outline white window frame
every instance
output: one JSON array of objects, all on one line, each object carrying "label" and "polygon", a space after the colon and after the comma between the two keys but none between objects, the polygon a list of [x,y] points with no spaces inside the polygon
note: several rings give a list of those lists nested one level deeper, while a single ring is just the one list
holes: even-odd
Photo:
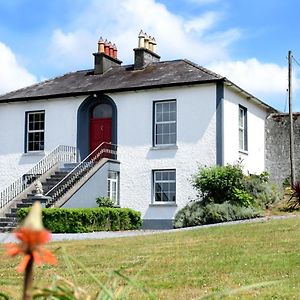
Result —
[{"label": "white window frame", "polygon": [[[176,170],[174,169],[162,169],[158,170],[153,170],[153,203],[176,203]],[[157,194],[156,188],[156,184],[159,183],[175,183],[175,200],[170,200],[166,201],[160,200],[156,200],[156,192]],[[156,178],[156,174],[160,172],[160,173],[173,172],[175,175],[175,179],[173,180],[174,179],[162,180],[164,179],[158,180]]]},{"label": "white window frame", "polygon": [[[25,152],[33,153],[34,152],[43,152],[45,148],[45,111],[40,110],[42,111],[32,111],[26,112],[26,147]],[[44,135],[43,143],[44,145],[44,149],[34,150],[29,150],[29,140],[30,142],[29,135],[33,133],[43,133]],[[44,129],[30,130],[29,122],[30,118],[30,115],[34,115],[35,114],[43,114],[44,116]]]},{"label": "white window frame", "polygon": [[[154,132],[153,143],[154,147],[167,146],[172,146],[176,145],[177,141],[177,101],[174,99],[170,100],[156,101],[154,103]],[[159,124],[175,124],[175,141],[176,142],[167,144],[161,143],[157,143],[157,125],[161,125]],[[166,104],[168,103],[175,103],[175,120],[169,121],[157,121],[157,106],[162,104]]]},{"label": "white window frame", "polygon": [[[248,139],[247,116],[247,108],[243,107],[244,106],[239,105],[239,116],[238,120],[239,124],[239,133],[238,137],[239,141],[239,150],[242,151],[247,152],[248,150]],[[242,143],[240,143],[240,135],[242,138]]]},{"label": "white window frame", "polygon": [[[108,171],[107,182],[107,194],[110,199],[114,201],[115,205],[119,205],[119,173],[115,171]],[[115,195],[115,200],[113,197],[114,193]],[[112,177],[111,176],[112,174],[116,175]],[[114,192],[114,188],[115,186],[115,190]],[[114,177],[116,178],[113,178]]]}]

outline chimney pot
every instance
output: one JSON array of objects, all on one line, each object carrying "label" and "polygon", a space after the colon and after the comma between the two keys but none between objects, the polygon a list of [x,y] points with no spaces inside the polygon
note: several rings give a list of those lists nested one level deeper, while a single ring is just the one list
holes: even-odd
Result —
[{"label": "chimney pot", "polygon": [[104,41],[102,37],[101,36],[98,42],[98,53],[104,53]]},{"label": "chimney pot", "polygon": [[117,52],[118,52],[117,48],[115,44],[113,44],[113,56],[116,60],[117,58]]},{"label": "chimney pot", "polygon": [[138,37],[138,48],[144,48],[145,46],[144,42],[145,36],[145,35],[142,30],[141,30]]},{"label": "chimney pot", "polygon": [[144,44],[144,48],[149,49],[149,38],[147,34],[145,32]]},{"label": "chimney pot", "polygon": [[149,50],[153,52],[153,40],[151,36],[149,36]]},{"label": "chimney pot", "polygon": [[104,46],[105,50],[104,54],[105,53],[107,55],[109,55],[109,45],[107,40],[106,38]]},{"label": "chimney pot", "polygon": [[157,44],[155,39],[153,36],[152,41],[152,50],[155,54],[156,52],[156,46]]},{"label": "chimney pot", "polygon": [[114,53],[113,46],[111,42],[109,42],[108,46],[109,44],[109,56],[114,57]]}]

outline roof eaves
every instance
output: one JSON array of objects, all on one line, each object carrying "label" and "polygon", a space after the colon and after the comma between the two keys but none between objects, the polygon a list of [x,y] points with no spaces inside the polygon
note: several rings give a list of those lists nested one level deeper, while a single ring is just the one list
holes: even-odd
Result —
[{"label": "roof eaves", "polygon": [[224,77],[224,82],[226,85],[231,87],[238,91],[247,97],[247,99],[251,100],[259,105],[264,107],[270,113],[274,113],[279,112],[278,110],[271,106],[254,96],[237,85],[231,81]]},{"label": "roof eaves", "polygon": [[164,84],[152,85],[143,85],[123,88],[96,90],[89,90],[80,92],[62,93],[48,95],[44,95],[28,97],[19,97],[3,99],[0,99],[0,103],[8,103],[15,102],[28,101],[48,99],[68,97],[72,97],[92,94],[93,93],[111,93],[124,92],[142,90],[155,89],[160,88],[164,88],[178,86],[187,86],[201,84],[214,83],[223,79],[210,79],[208,80],[202,80],[187,82],[180,82]]}]

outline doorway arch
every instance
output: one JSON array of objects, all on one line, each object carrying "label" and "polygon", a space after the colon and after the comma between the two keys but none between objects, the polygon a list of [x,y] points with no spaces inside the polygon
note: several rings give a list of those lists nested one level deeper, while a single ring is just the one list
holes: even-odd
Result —
[{"label": "doorway arch", "polygon": [[[109,97],[105,95],[100,95],[96,94],[85,99],[79,107],[77,113],[77,147],[79,150],[81,159],[84,159],[91,151],[91,150],[97,146],[97,143],[101,143],[103,141],[108,141],[113,144],[117,144],[117,109],[116,105],[113,100]],[[105,136],[96,136],[103,129]],[[105,128],[106,125],[111,127],[109,128]]]}]

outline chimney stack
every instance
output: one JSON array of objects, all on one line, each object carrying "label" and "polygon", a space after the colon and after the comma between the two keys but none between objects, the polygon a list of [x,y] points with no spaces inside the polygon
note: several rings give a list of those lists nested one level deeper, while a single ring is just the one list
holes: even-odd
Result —
[{"label": "chimney stack", "polygon": [[141,30],[138,37],[138,48],[133,49],[135,53],[134,62],[134,69],[142,69],[146,67],[148,65],[152,63],[158,62],[160,61],[160,57],[156,52],[156,42],[154,38],[154,37],[149,36]]},{"label": "chimney stack", "polygon": [[120,61],[117,57],[117,49],[116,45],[111,43],[111,42],[106,41],[108,40],[106,38],[105,42],[101,36],[98,42],[98,51],[95,53],[93,53],[95,62],[94,65],[94,74],[102,74],[112,67],[121,65],[122,61]]}]

